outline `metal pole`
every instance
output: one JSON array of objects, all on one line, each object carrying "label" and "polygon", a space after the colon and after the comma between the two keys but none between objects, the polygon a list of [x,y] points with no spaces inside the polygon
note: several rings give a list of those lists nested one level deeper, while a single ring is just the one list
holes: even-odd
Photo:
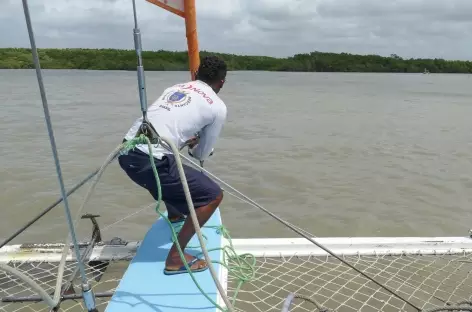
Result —
[{"label": "metal pole", "polygon": [[142,55],[141,34],[138,25],[137,17],[136,6],[135,0],[132,1],[133,6],[134,24],[134,31],[133,29],[135,49],[137,55],[138,61],[137,71],[138,85],[140,100],[141,108],[143,119],[140,128],[137,133],[138,137],[141,133],[146,135],[150,139],[152,144],[157,144],[159,141],[159,136],[154,128],[147,118],[147,99],[145,81],[144,70],[142,60]]},{"label": "metal pole", "polygon": [[135,0],[132,1],[133,5],[134,25],[133,35],[134,33],[134,39],[135,49],[138,59],[137,73],[138,81],[139,94],[140,98],[141,109],[143,114],[143,118],[146,119],[147,109],[147,97],[146,92],[144,71],[143,67],[142,58],[142,53],[141,55],[142,50],[141,35],[140,30],[138,26],[137,18],[136,5]]},{"label": "metal pole", "polygon": [[95,298],[86,277],[84,266],[81,260],[79,248],[68,202],[58,155],[57,148],[55,140],[45,91],[40,64],[39,57],[37,52],[27,0],[23,0],[23,6],[30,42],[40,91],[46,123],[50,141],[60,187],[61,195],[63,199],[66,217],[74,248],[82,280],[82,287],[85,305],[89,311],[97,311],[95,305]]},{"label": "metal pole", "polygon": [[[12,297],[6,297],[1,299],[1,302],[6,303],[27,302],[39,302],[43,301],[43,298],[39,296],[16,297],[11,296]],[[80,294],[73,294],[69,295],[62,295],[61,297],[61,301],[70,300],[82,299],[84,297]],[[95,296],[97,298],[109,298],[113,296],[115,292],[104,292],[102,293],[96,293]]]}]

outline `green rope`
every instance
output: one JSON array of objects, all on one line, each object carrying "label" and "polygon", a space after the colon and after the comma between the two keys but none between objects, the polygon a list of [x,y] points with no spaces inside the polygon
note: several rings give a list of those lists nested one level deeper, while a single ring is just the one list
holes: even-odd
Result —
[{"label": "green rope", "polygon": [[[208,249],[208,252],[220,250],[224,253],[222,261],[213,260],[212,263],[216,263],[226,268],[229,274],[233,276],[238,280],[234,295],[232,299],[232,305],[234,306],[237,295],[244,283],[252,281],[255,276],[255,271],[256,259],[253,255],[249,253],[238,255],[235,250],[228,230],[223,225],[219,226],[203,226],[203,228],[208,228],[213,229],[230,243],[222,248]],[[157,183],[158,197],[155,210],[160,216],[166,220],[171,230],[171,241],[176,244],[180,257],[184,265],[195,284],[200,291],[215,307],[224,312],[228,310],[219,305],[212,299],[208,295],[201,287],[196,280],[193,273],[188,265],[183,252],[177,238],[183,224],[173,225],[167,217],[159,210],[162,199],[162,192],[159,178],[155,164],[150,141],[144,134],[143,134],[122,144],[122,149],[120,154],[126,154],[133,149],[139,144],[147,144],[149,151],[149,155],[152,169]],[[188,248],[197,248],[201,246],[188,246]],[[206,242],[206,237],[202,232],[202,234]],[[197,257],[202,254],[200,252]]]}]

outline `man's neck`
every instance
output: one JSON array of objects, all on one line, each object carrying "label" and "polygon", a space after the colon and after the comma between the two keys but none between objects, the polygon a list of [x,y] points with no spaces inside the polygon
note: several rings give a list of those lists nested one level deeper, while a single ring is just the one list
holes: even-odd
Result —
[{"label": "man's neck", "polygon": [[201,80],[197,80],[199,79],[195,80],[195,81],[204,85],[210,88],[216,93],[215,89],[210,85],[207,83]]},{"label": "man's neck", "polygon": [[201,80],[197,80],[199,79],[195,80],[196,82],[206,85],[206,86],[211,87],[209,84]]}]

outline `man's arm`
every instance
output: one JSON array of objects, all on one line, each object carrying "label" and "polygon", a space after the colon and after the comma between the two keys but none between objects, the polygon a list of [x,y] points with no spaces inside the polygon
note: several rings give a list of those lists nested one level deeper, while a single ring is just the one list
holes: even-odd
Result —
[{"label": "man's arm", "polygon": [[199,142],[197,146],[192,151],[193,157],[201,161],[206,160],[210,155],[212,151],[213,147],[217,140],[225,122],[227,113],[226,106],[222,105],[224,106],[219,107],[215,115],[215,117],[212,123],[204,127],[201,132]]}]

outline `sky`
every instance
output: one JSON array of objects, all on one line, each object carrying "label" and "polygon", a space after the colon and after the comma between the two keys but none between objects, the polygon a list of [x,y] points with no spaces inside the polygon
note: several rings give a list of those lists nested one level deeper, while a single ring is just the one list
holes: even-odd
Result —
[{"label": "sky", "polygon": [[[436,58],[472,60],[472,0],[197,0],[197,23],[200,49],[215,52],[282,57],[315,51],[362,54],[376,54],[386,56],[393,54],[408,58]],[[107,48],[134,49],[132,0],[29,0],[30,11],[38,48]],[[136,0],[139,26],[142,31],[143,50],[186,50],[184,19],[143,0]],[[0,47],[30,47],[21,0],[0,0]]]}]

